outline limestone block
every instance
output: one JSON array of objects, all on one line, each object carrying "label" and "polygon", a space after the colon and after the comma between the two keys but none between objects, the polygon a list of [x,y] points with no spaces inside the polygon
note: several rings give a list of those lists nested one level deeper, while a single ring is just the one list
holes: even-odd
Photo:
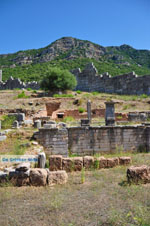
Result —
[{"label": "limestone block", "polygon": [[68,176],[66,172],[67,171],[61,170],[59,171],[52,171],[48,173],[48,185],[51,186],[57,184],[65,184],[68,180]]},{"label": "limestone block", "polygon": [[51,155],[49,158],[50,171],[53,171],[62,170],[62,159],[63,159],[61,155]]},{"label": "limestone block", "polygon": [[75,157],[73,158],[74,166],[74,171],[81,171],[83,167],[83,158],[81,157]]},{"label": "limestone block", "polygon": [[84,156],[83,160],[85,169],[89,169],[94,167],[94,157],[90,156]]},{"label": "limestone block", "polygon": [[103,157],[100,157],[96,159],[99,161],[99,169],[103,168],[107,168],[107,159]]},{"label": "limestone block", "polygon": [[136,166],[131,166],[131,167],[127,169],[127,176],[128,182],[129,182],[132,183],[130,182],[139,183],[137,182],[144,183],[150,183],[150,167],[146,166],[147,165],[143,165],[138,167]]},{"label": "limestone block", "polygon": [[62,169],[66,171],[66,172],[70,172],[74,170],[74,162],[72,158],[63,158],[62,163]]},{"label": "limestone block", "polygon": [[21,171],[25,172],[29,170],[30,168],[30,163],[28,162],[23,162],[25,163],[21,163],[16,167],[16,171]]},{"label": "limestone block", "polygon": [[30,185],[37,186],[45,186],[47,183],[47,175],[48,177],[47,173],[48,174],[46,169],[33,168],[35,169],[31,169],[30,172]]},{"label": "limestone block", "polygon": [[9,172],[9,179],[11,183],[15,186],[25,186],[30,184],[29,178],[30,170],[29,170],[25,172],[23,171],[13,171]]},{"label": "limestone block", "polygon": [[0,183],[6,183],[8,180],[8,176],[7,172],[0,171]]},{"label": "limestone block", "polygon": [[122,165],[127,165],[131,163],[132,162],[131,157],[120,157],[119,160],[119,164]]},{"label": "limestone block", "polygon": [[115,157],[116,158],[107,158],[107,167],[110,168],[114,167],[118,165],[119,165],[119,158]]}]

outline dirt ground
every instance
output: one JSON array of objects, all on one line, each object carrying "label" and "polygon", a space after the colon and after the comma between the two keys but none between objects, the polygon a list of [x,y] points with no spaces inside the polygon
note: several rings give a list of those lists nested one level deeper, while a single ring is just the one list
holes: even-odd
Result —
[{"label": "dirt ground", "polygon": [[[105,108],[105,101],[107,101],[111,99],[116,102],[115,108],[117,113],[118,112],[140,111],[146,111],[150,110],[150,97],[145,95],[139,96],[135,96],[117,95],[113,94],[95,93],[97,92],[90,93],[82,92],[79,94],[76,92],[69,92],[70,95],[70,93],[74,96],[70,98],[63,98],[59,97],[59,100],[61,103],[61,109],[77,109],[80,107],[82,107],[86,109],[86,104],[89,99],[91,100],[93,109],[98,108],[96,109]],[[25,95],[29,98],[18,98],[18,94],[19,94],[23,91],[19,90],[8,90],[6,91],[0,91],[0,109],[18,109],[20,108],[28,110],[33,110],[37,112],[40,110],[45,110],[45,103],[49,101],[58,99],[58,98],[48,97],[39,97],[40,94],[42,96],[42,92],[38,91],[37,93],[33,93],[33,91],[25,91]],[[74,100],[78,100],[78,105],[74,104]]]},{"label": "dirt ground", "polygon": [[[122,225],[141,225],[146,226],[150,225],[150,217],[149,213],[150,209],[150,185],[141,185],[143,184],[129,186],[126,182],[126,171],[127,167],[121,166],[111,169],[94,170],[85,172],[85,183],[81,184],[81,172],[73,173],[69,173],[69,181],[66,185],[62,185],[51,187],[0,187],[0,226],[12,226],[21,225],[25,226],[29,225],[46,226],[50,225],[53,226],[96,226],[101,225],[105,226]],[[133,165],[149,164],[150,160],[150,154],[137,154],[132,155]]]}]

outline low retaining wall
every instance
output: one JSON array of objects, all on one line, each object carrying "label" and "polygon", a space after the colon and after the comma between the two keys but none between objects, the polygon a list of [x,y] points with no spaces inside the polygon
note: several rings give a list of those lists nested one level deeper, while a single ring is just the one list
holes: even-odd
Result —
[{"label": "low retaining wall", "polygon": [[80,127],[71,127],[62,129],[54,128],[47,128],[49,129],[42,128],[35,134],[35,138],[37,139],[39,143],[45,147],[45,151],[49,154],[60,154],[64,156],[68,156],[68,152],[79,155],[79,156],[92,155],[99,153],[111,152],[115,152],[116,150],[127,151],[134,151],[138,149],[141,151],[150,151],[150,126],[139,125],[137,126],[114,126]]}]

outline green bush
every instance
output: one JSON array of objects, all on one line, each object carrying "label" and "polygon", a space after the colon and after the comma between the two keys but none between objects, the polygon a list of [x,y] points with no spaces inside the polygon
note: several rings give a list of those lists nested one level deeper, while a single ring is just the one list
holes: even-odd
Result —
[{"label": "green bush", "polygon": [[81,107],[78,108],[79,113],[81,113],[85,112],[85,109]]},{"label": "green bush", "polygon": [[32,89],[31,88],[27,88],[27,91],[32,91]]},{"label": "green bush", "polygon": [[96,92],[92,92],[92,95],[98,95],[100,93],[98,92],[94,91]]},{"label": "green bush", "polygon": [[17,98],[28,98],[30,97],[26,95],[24,91],[23,91],[19,94],[18,94]]},{"label": "green bush", "polygon": [[45,75],[42,81],[41,82],[41,88],[45,90],[46,91],[57,91],[70,90],[74,89],[77,84],[76,77],[67,70],[62,70],[58,68],[50,68],[48,72]]},{"label": "green bush", "polygon": [[2,129],[10,129],[11,128],[13,124],[16,119],[16,117],[14,116],[10,116],[6,115],[4,116],[3,116],[2,120],[1,124],[2,122]]},{"label": "green bush", "polygon": [[65,122],[70,122],[76,120],[71,116],[66,116],[63,120],[63,122],[67,123]]},{"label": "green bush", "polygon": [[76,91],[77,94],[81,94],[81,91],[79,90]]}]

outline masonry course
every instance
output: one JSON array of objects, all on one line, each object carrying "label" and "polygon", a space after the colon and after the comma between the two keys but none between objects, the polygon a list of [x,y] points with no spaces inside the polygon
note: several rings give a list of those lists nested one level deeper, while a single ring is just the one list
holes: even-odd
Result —
[{"label": "masonry course", "polygon": [[138,150],[150,151],[150,125],[144,125],[130,126],[99,126],[91,127],[93,126],[81,127],[82,126],[74,127],[70,127],[62,129],[56,128],[44,129],[46,128],[40,128],[38,132],[35,135],[35,137],[40,144],[43,145],[47,154],[52,155],[50,154],[56,155],[60,154],[66,157],[70,154],[69,153],[81,156],[91,155],[116,152],[117,150],[130,151],[132,152]]}]

